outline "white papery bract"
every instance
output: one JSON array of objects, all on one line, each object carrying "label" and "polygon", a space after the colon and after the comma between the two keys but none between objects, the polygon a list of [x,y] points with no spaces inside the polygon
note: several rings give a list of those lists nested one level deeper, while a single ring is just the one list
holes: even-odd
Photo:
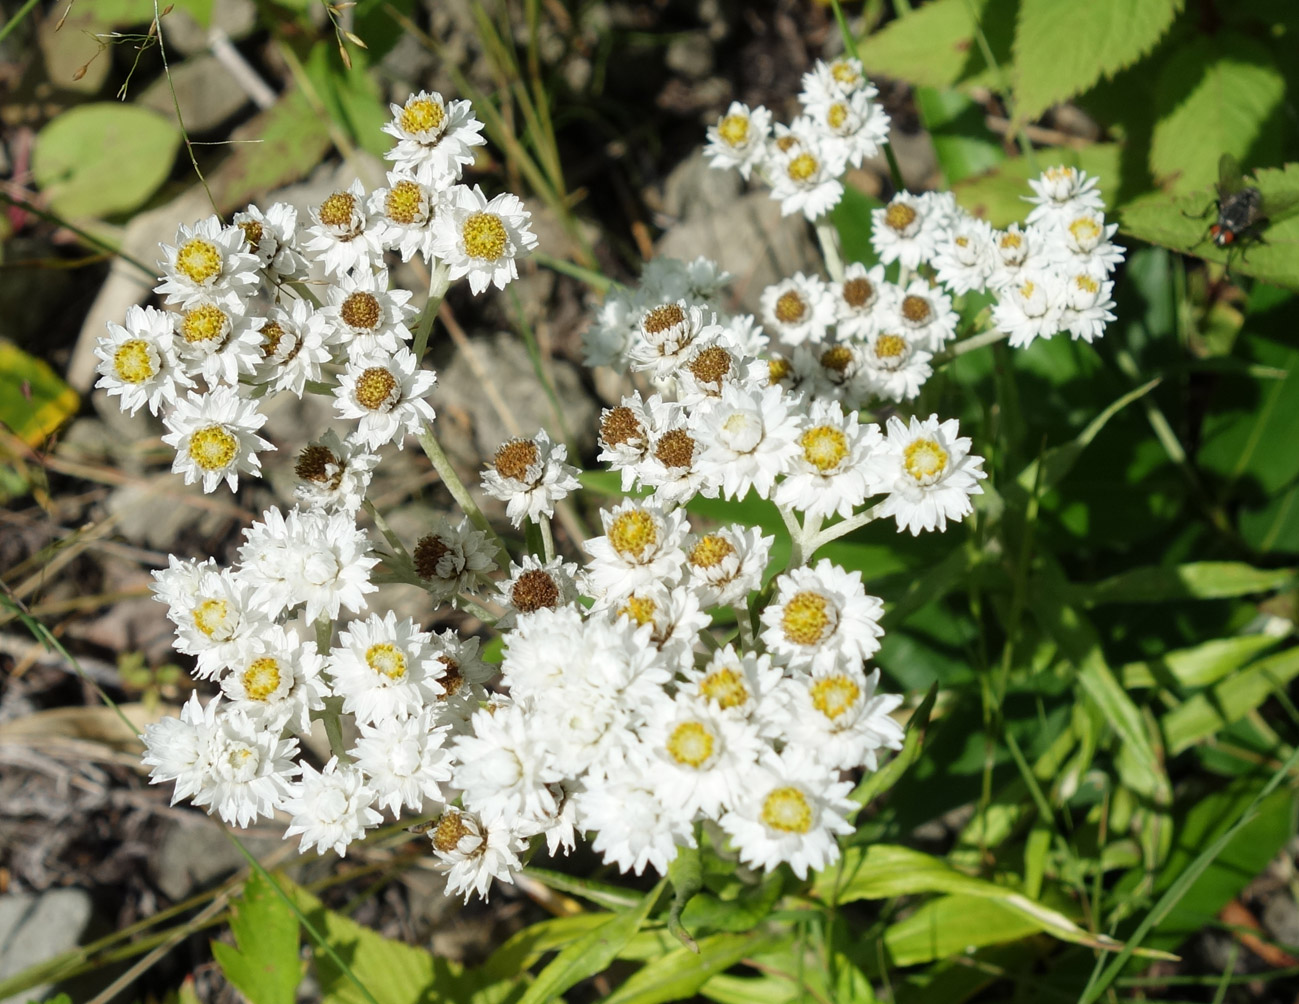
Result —
[{"label": "white papery bract", "polygon": [[369,579],[370,569],[378,563],[364,532],[358,529],[349,514],[291,510],[285,517],[276,506],[263,513],[263,519],[245,530],[245,542],[239,549],[240,565],[235,575],[253,588],[253,602],[267,616],[273,618],[304,603],[306,619],[313,622],[326,612],[334,620],[342,609],[356,614],[366,609],[365,595],[378,588]]},{"label": "white papery bract", "polygon": [[660,796],[656,783],[648,773],[629,766],[617,776],[589,782],[575,797],[578,816],[583,828],[595,831],[592,847],[607,863],[617,865],[621,871],[641,875],[648,865],[661,874],[667,874],[668,865],[677,857],[679,847],[696,847],[693,820],[674,802],[665,802]]},{"label": "white papery bract", "polygon": [[475,528],[467,516],[454,523],[445,515],[437,515],[432,530],[419,539],[412,555],[416,573],[424,582],[430,594],[436,601],[456,603],[459,592],[472,593],[488,581],[487,573],[495,567],[496,545],[489,543],[486,533]]},{"label": "white papery bract", "polygon": [[798,98],[805,107],[849,96],[859,92],[871,98],[878,92],[865,76],[862,63],[857,58],[841,57],[829,62],[818,60],[812,70],[805,72],[802,77],[803,89]]},{"label": "white papery bract", "polygon": [[380,353],[393,354],[405,348],[413,336],[405,322],[416,313],[409,304],[412,294],[406,290],[389,290],[389,275],[386,269],[363,270],[341,277],[337,281],[326,286],[323,303],[318,312],[330,321],[334,330],[334,340],[346,346],[349,357],[354,360]]},{"label": "white papery bract", "polygon": [[817,276],[806,276],[801,272],[765,288],[761,298],[766,332],[790,348],[808,342],[821,342],[836,319],[835,302],[827,285]]},{"label": "white papery bract", "polygon": [[510,562],[508,578],[498,584],[500,601],[507,611],[497,623],[503,629],[522,624],[526,618],[542,610],[554,610],[576,603],[580,592],[578,565],[558,557],[547,561],[536,556],[524,554],[518,562]]},{"label": "white papery bract", "polygon": [[939,239],[937,249],[932,261],[938,280],[955,294],[984,289],[997,261],[992,226],[985,221],[960,212]]},{"label": "white papery bract", "polygon": [[916,279],[898,293],[894,309],[886,314],[880,330],[904,330],[919,348],[934,353],[941,351],[945,344],[954,337],[958,316],[952,307],[949,297],[940,289],[930,287],[924,279]]},{"label": "white papery bract", "polygon": [[619,601],[615,608],[616,616],[627,619],[638,626],[650,626],[649,642],[658,650],[663,664],[683,671],[694,665],[694,647],[700,633],[709,627],[712,617],[702,609],[697,593],[683,586],[669,587],[656,583],[641,588]]},{"label": "white papery bract", "polygon": [[720,824],[744,862],[768,871],[786,862],[800,879],[806,878],[809,870],[819,871],[838,859],[840,851],[835,837],[854,831],[846,817],[858,807],[847,797],[854,783],[837,780],[835,773],[808,755],[789,748],[779,757],[769,757],[746,778],[744,793],[734,809],[721,817]]},{"label": "white papery bract", "polygon": [[439,190],[422,184],[414,178],[394,171],[387,174],[388,187],[375,190],[369,196],[369,213],[374,218],[377,237],[385,249],[398,251],[404,263],[418,253],[430,265],[437,259],[433,249],[436,236],[432,225],[443,197]]},{"label": "white papery bract", "polygon": [[432,370],[420,368],[412,350],[402,348],[391,355],[379,352],[350,359],[334,390],[336,412],[343,419],[357,420],[356,440],[372,451],[390,442],[403,450],[406,437],[419,434],[427,423],[435,418],[434,409],[425,398],[432,392],[437,378]]},{"label": "white papery bract", "polygon": [[528,846],[513,829],[503,822],[488,825],[471,813],[452,808],[444,813],[429,834],[440,868],[446,871],[446,895],[464,894],[466,904],[472,892],[486,901],[492,879],[513,885],[513,874],[523,867],[518,855]]},{"label": "white papery bract", "polygon": [[482,485],[487,493],[506,503],[507,514],[516,528],[520,527],[525,519],[536,521],[553,514],[555,504],[580,486],[577,479],[578,469],[567,463],[567,449],[564,444],[552,442],[545,430],[541,430],[531,439],[520,438],[509,440],[497,449],[492,461],[482,472]]},{"label": "white papery bract", "polygon": [[531,215],[517,196],[507,193],[497,195],[489,201],[479,187],[457,186],[448,192],[433,224],[435,236],[431,246],[432,252],[447,265],[451,280],[467,277],[472,293],[479,294],[492,284],[501,289],[518,277],[516,259],[536,247],[537,239],[530,228]]},{"label": "white papery bract", "polygon": [[175,782],[171,804],[191,798],[201,790],[210,768],[210,757],[217,708],[215,700],[205,710],[196,692],[191,692],[178,717],[167,716],[147,726],[140,738],[146,748],[141,761],[150,768],[150,784]]},{"label": "white papery bract", "polygon": [[250,253],[255,256],[272,281],[305,278],[309,265],[297,246],[297,209],[286,203],[277,201],[264,213],[255,205],[250,205],[243,211],[235,213],[232,218],[233,224],[242,230]]},{"label": "white papery bract", "polygon": [[933,354],[917,347],[908,333],[899,326],[899,330],[878,332],[868,337],[862,354],[864,382],[872,393],[884,399],[896,402],[913,399],[933,373],[930,363]]},{"label": "white papery bract", "polygon": [[746,601],[750,592],[760,586],[774,536],[763,536],[760,528],[736,525],[718,527],[705,534],[687,536],[683,543],[686,560],[687,585],[697,592],[705,605],[724,604],[740,605]]},{"label": "white papery bract", "polygon": [[612,470],[620,473],[622,491],[629,491],[635,482],[638,466],[647,457],[651,443],[653,404],[660,400],[657,395],[652,395],[649,402],[643,402],[639,392],[634,392],[630,397],[623,397],[619,405],[602,411],[597,440],[601,450],[597,459]]},{"label": "white papery bract", "polygon": [[659,302],[643,310],[638,319],[636,331],[628,347],[627,354],[631,368],[649,373],[657,381],[669,380],[699,350],[713,343],[721,333],[713,310],[680,299],[674,302]]},{"label": "white papery bract", "polygon": [[176,650],[197,658],[195,675],[201,678],[218,676],[238,657],[240,644],[263,630],[267,625],[265,618],[252,602],[251,588],[228,569],[219,569],[212,558],[205,562],[181,561],[171,554],[168,569],[153,572],[155,582],[151,587],[157,599],[168,604],[168,616],[176,626]]},{"label": "white papery bract", "polygon": [[261,340],[262,357],[255,370],[257,380],[275,391],[287,391],[301,399],[308,381],[320,381],[324,375],[324,367],[333,360],[338,335],[323,312],[313,310],[304,299],[295,299],[286,308],[279,306],[273,307],[258,332]]},{"label": "white papery bract", "polygon": [[824,149],[830,155],[853,167],[860,167],[865,159],[873,157],[887,138],[891,120],[881,106],[871,100],[869,94],[862,89],[850,93],[805,104],[805,110],[808,118],[821,135]]},{"label": "white papery bract", "polygon": [[637,589],[654,583],[673,584],[679,580],[685,559],[680,547],[687,530],[681,511],[665,512],[654,503],[643,504],[628,498],[612,510],[601,510],[601,521],[606,534],[588,539],[584,546],[593,559],[588,568],[588,580],[593,593],[609,604],[629,595]]},{"label": "white papery bract", "polygon": [[855,412],[845,412],[837,402],[818,400],[811,403],[802,429],[796,441],[800,451],[792,458],[784,480],[777,486],[773,498],[777,505],[805,513],[807,519],[817,521],[834,513],[846,517],[871,494],[867,474],[867,459],[882,437],[877,426],[860,426]]},{"label": "white papery bract", "polygon": [[936,415],[924,420],[912,416],[907,424],[895,415],[888,420],[885,440],[873,454],[873,477],[878,489],[889,493],[878,510],[880,516],[894,516],[899,530],[907,529],[915,536],[923,529],[944,531],[948,519],[960,520],[974,510],[969,496],[983,493],[978,481],[987,476],[982,469],[983,458],[970,453],[971,439],[959,436],[959,425],[956,419],[940,422]]},{"label": "white papery bract", "polygon": [[1118,224],[1107,224],[1102,213],[1095,210],[1085,210],[1074,215],[1060,218],[1050,231],[1055,238],[1047,253],[1056,266],[1068,273],[1083,271],[1107,275],[1115,269],[1125,256],[1124,250],[1113,243],[1112,239],[1118,229]]},{"label": "white papery bract", "polygon": [[877,265],[869,269],[862,263],[854,262],[846,265],[842,282],[831,283],[829,287],[831,301],[835,308],[836,337],[841,340],[866,337],[877,330],[881,316],[895,301],[896,288],[886,280],[883,265]]},{"label": "white papery bract", "polygon": [[771,197],[781,202],[782,216],[802,212],[808,221],[818,221],[841,200],[844,189],[840,180],[847,166],[842,147],[825,142],[809,123],[800,126],[797,121],[794,129],[800,141],[787,151],[776,150],[769,158],[766,167],[772,188]]},{"label": "white papery bract", "polygon": [[229,309],[209,300],[201,300],[190,305],[174,317],[176,335],[175,346],[182,366],[190,376],[201,375],[210,387],[221,382],[235,387],[242,377],[255,373],[264,356],[261,329],[265,319]]},{"label": "white papery bract", "polygon": [[699,813],[712,818],[735,804],[745,787],[746,779],[760,758],[769,748],[759,735],[757,726],[745,718],[721,714],[689,696],[679,695],[671,705],[664,705],[663,714],[648,722],[639,732],[650,765],[646,772],[652,777],[661,801],[678,809],[687,818]]},{"label": "white papery bract", "polygon": [[383,131],[398,140],[396,146],[385,154],[385,158],[392,161],[399,172],[410,175],[422,185],[439,189],[460,178],[464,168],[474,161],[473,147],[484,145],[486,141],[480,134],[484,125],[474,116],[471,103],[466,100],[445,101],[439,92],[421,91],[406,100],[403,105],[389,104],[394,118],[382,127]]},{"label": "white papery bract", "polygon": [[351,440],[341,441],[330,429],[316,442],[308,445],[299,455],[294,468],[298,482],[294,490],[295,496],[305,509],[316,509],[327,512],[340,512],[354,517],[364,501],[367,489],[379,459],[377,454],[367,451],[362,444]]},{"label": "white papery bract", "polygon": [[1048,339],[1062,329],[1065,287],[1059,275],[1052,271],[1038,270],[1021,274],[1018,281],[1001,290],[999,299],[993,308],[993,320],[995,327],[1009,336],[1009,344],[1013,347],[1027,346],[1037,338]]},{"label": "white papery bract", "polygon": [[464,805],[487,823],[535,818],[556,811],[555,795],[548,786],[562,780],[564,775],[539,732],[529,728],[529,718],[526,709],[515,702],[476,712],[471,720],[473,735],[460,735],[454,740],[453,749],[457,762],[451,782],[461,791]]},{"label": "white papery bract", "polygon": [[1031,224],[1023,228],[1017,223],[1012,223],[1005,231],[994,231],[994,249],[996,260],[986,285],[990,290],[999,291],[1049,269],[1051,264],[1050,246],[1051,238],[1049,232],[1038,226]]},{"label": "white papery bract", "polygon": [[772,705],[778,698],[778,687],[783,677],[781,668],[773,664],[770,655],[738,650],[729,644],[714,652],[703,667],[689,669],[683,674],[686,682],[681,688],[683,693],[717,712],[750,720],[757,726],[764,737],[778,734],[772,729],[774,712]]},{"label": "white papery bract", "polygon": [[352,271],[366,272],[383,262],[383,248],[378,229],[371,225],[366,210],[365,190],[358,178],[344,191],[331,193],[321,204],[310,211],[314,224],[306,231],[310,239],[303,245],[320,263],[327,275],[341,276]]},{"label": "white papery bract", "polygon": [[448,728],[438,724],[435,711],[427,710],[417,715],[401,720],[385,720],[378,724],[359,723],[360,737],[350,752],[376,794],[378,805],[399,818],[403,806],[415,812],[426,812],[426,802],[435,807],[444,801],[441,783],[451,779],[451,753],[442,746]]},{"label": "white papery bract", "polygon": [[292,779],[302,771],[294,759],[298,746],[296,738],[281,738],[278,730],[267,729],[230,706],[216,707],[220,698],[214,698],[208,706],[211,727],[207,766],[200,789],[192,798],[193,804],[216,812],[227,824],[245,827],[258,818],[271,816],[288,795]]},{"label": "white papery bract", "polygon": [[343,698],[343,710],[355,715],[359,723],[379,724],[391,720],[402,720],[418,715],[444,692],[440,679],[446,671],[431,643],[430,635],[418,629],[411,619],[398,620],[390,609],[385,615],[371,614],[366,620],[351,621],[328,656],[327,668],[332,678],[334,693]]},{"label": "white papery bract", "polygon": [[1064,303],[1060,319],[1061,328],[1070,332],[1072,338],[1091,342],[1103,334],[1106,324],[1117,318],[1112,310],[1116,305],[1112,297],[1113,281],[1099,279],[1097,275],[1083,271],[1070,276],[1065,282]]},{"label": "white papery bract", "polygon": [[96,388],[105,389],[110,396],[118,396],[121,410],[133,414],[146,404],[152,414],[157,415],[164,406],[173,406],[176,402],[178,389],[195,387],[194,382],[180,366],[174,335],[174,315],[154,308],[133,305],[127,310],[125,327],[108,321],[108,335],[99,337],[95,350],[98,359]]},{"label": "white papery bract", "polygon": [[882,600],[866,594],[859,571],[849,572],[823,557],[814,568],[806,566],[791,568],[777,578],[777,593],[760,615],[764,629],[760,637],[774,660],[795,670],[826,670],[843,662],[859,664],[877,651],[883,631],[878,622],[883,612]]},{"label": "white papery bract", "polygon": [[1028,223],[1059,221],[1086,210],[1100,210],[1103,205],[1101,194],[1097,189],[1098,179],[1090,176],[1074,167],[1059,165],[1047,169],[1036,179],[1030,179],[1028,183],[1035,195],[1022,197],[1035,206],[1026,219]]},{"label": "white papery bract", "polygon": [[324,662],[313,641],[301,638],[296,629],[275,624],[262,625],[255,634],[246,634],[233,645],[235,651],[220,679],[222,689],[229,701],[229,706],[245,713],[252,722],[272,731],[288,728],[299,735],[310,732],[311,712],[323,710],[330,688],[321,674]]},{"label": "white papery bract", "polygon": [[935,256],[940,238],[948,223],[945,204],[933,199],[934,193],[915,195],[905,191],[897,193],[885,207],[872,210],[872,244],[882,263],[889,264],[896,261],[906,268],[915,270],[921,263],[930,261]]},{"label": "white papery bract", "polygon": [[219,386],[206,395],[190,394],[176,405],[164,420],[169,432],[161,438],[177,451],[171,471],[183,474],[187,485],[202,480],[203,491],[210,494],[224,480],[232,492],[237,491],[239,473],[259,475],[262,469],[256,451],[276,449],[270,442],[255,433],[267,422],[267,416],[257,411],[256,402],[242,398],[233,387]]},{"label": "white papery bract", "polygon": [[748,180],[753,169],[761,164],[766,152],[767,138],[770,132],[771,114],[765,107],[757,106],[752,109],[739,101],[731,103],[726,112],[715,125],[708,128],[705,152],[713,168],[736,168],[743,179]]},{"label": "white papery bract", "polygon": [[285,833],[285,838],[301,834],[300,852],[313,848],[322,853],[331,848],[341,856],[345,856],[347,847],[352,841],[363,838],[366,829],[376,826],[382,821],[382,815],[372,807],[376,799],[376,792],[366,784],[362,771],[356,765],[340,764],[337,757],[331,757],[322,771],[317,771],[309,764],[303,763],[301,779],[294,787],[282,806],[293,818]]},{"label": "white papery bract", "polygon": [[760,497],[769,498],[777,476],[783,473],[797,450],[798,417],[788,396],[777,386],[751,390],[729,385],[724,390],[718,403],[700,419],[696,437],[706,445],[702,463],[714,466],[716,480],[727,498],[742,499],[752,487]]},{"label": "white papery bract", "polygon": [[250,252],[243,232],[238,226],[223,226],[215,215],[195,222],[192,227],[181,225],[178,230],[175,245],[162,244],[164,258],[160,261],[164,274],[154,291],[164,295],[166,303],[185,308],[201,302],[212,302],[232,313],[242,312],[244,299],[257,288],[260,261]]},{"label": "white papery bract", "polygon": [[876,695],[879,670],[868,675],[856,665],[844,665],[823,673],[787,678],[781,685],[782,694],[789,702],[788,717],[785,722],[784,734],[789,745],[801,747],[814,758],[831,769],[853,769],[860,766],[872,771],[878,769],[877,752],[882,749],[902,749],[903,729],[889,715],[903,701],[899,695]]}]

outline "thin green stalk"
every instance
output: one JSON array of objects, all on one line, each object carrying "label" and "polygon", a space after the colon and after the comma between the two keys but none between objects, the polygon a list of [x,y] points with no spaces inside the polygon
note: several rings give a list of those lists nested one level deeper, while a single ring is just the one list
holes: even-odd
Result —
[{"label": "thin green stalk", "polygon": [[818,529],[811,537],[807,551],[808,557],[825,544],[837,539],[866,525],[878,518],[885,503],[881,501],[871,508],[823,529]]},{"label": "thin green stalk", "polygon": [[792,510],[784,507],[779,507],[779,511],[791,538],[791,553],[788,567],[793,568],[802,566],[805,561],[803,550],[803,530]]},{"label": "thin green stalk", "polygon": [[542,514],[538,522],[542,538],[544,558],[547,563],[555,559],[556,554],[552,528],[550,518]]},{"label": "thin green stalk", "polygon": [[26,17],[36,5],[39,0],[28,0],[4,25],[0,30],[0,42],[3,42],[8,36]]},{"label": "thin green stalk", "polygon": [[815,231],[822,250],[828,272],[832,280],[839,282],[843,281],[844,275],[844,265],[841,252],[838,231],[825,215],[815,223]]},{"label": "thin green stalk", "polygon": [[429,426],[425,425],[418,435],[418,441],[445,485],[461,508],[479,530],[485,533],[498,549],[497,564],[504,569],[508,566],[508,556],[504,544],[462,482]]},{"label": "thin green stalk", "polygon": [[529,256],[540,266],[582,281],[602,294],[611,288],[620,284],[593,269],[541,252],[534,252]]},{"label": "thin green stalk", "polygon": [[439,260],[430,271],[428,295],[415,332],[413,349],[417,362],[421,360],[426,352],[429,338],[433,324],[450,284],[448,267]]},{"label": "thin green stalk", "polygon": [[79,237],[83,242],[112,256],[120,258],[133,266],[153,282],[158,278],[156,268],[152,268],[141,260],[126,253],[120,248],[78,226],[27,201],[0,189],[0,202],[6,203],[69,231]]}]

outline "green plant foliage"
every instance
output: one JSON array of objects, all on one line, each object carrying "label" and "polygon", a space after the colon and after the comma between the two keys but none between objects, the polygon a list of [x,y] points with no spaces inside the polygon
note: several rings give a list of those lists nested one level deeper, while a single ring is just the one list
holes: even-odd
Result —
[{"label": "green plant foliage", "polygon": [[252,1004],[293,1004],[303,971],[298,952],[299,940],[298,920],[285,900],[261,875],[253,874],[245,884],[242,895],[232,904],[230,924],[238,948],[216,941],[212,942],[213,954],[224,975]]},{"label": "green plant foliage", "polygon": [[934,0],[919,7],[911,14],[893,21],[877,33],[868,37],[858,49],[869,73],[900,78],[916,84],[938,88],[950,87],[959,83],[971,86],[997,86],[995,71],[989,68],[977,41],[977,27],[981,25],[996,60],[1003,66],[1010,62],[1011,33],[1019,0]]},{"label": "green plant foliage", "polygon": [[1022,223],[1031,207],[1023,198],[1031,193],[1026,180],[1037,177],[1046,167],[1061,165],[1078,167],[1099,178],[1099,187],[1110,205],[1119,186],[1121,149],[1115,144],[1094,144],[1078,149],[1060,147],[1036,150],[1032,164],[1023,156],[1006,159],[994,169],[956,182],[952,187],[959,204],[972,214],[986,219],[996,227],[1005,227],[1014,222]]},{"label": "green plant foliage", "polygon": [[151,110],[112,102],[98,102],[69,109],[52,119],[37,135],[32,154],[32,172],[52,211],[67,218],[102,217],[138,208],[160,186],[170,172],[181,138],[175,125]]},{"label": "green plant foliage", "polygon": [[291,90],[279,98],[275,105],[255,118],[246,129],[258,141],[236,144],[210,180],[210,186],[219,205],[240,209],[263,192],[275,189],[304,177],[319,163],[331,144],[328,123],[317,114],[302,90]]},{"label": "green plant foliage", "polygon": [[1093,0],[1087,3],[1063,3],[1058,0],[1020,0],[1014,43],[1014,92],[1017,116],[1023,121],[1033,120],[1054,105],[1086,91],[1102,77],[1110,77],[1150,52],[1173,24],[1183,0]]},{"label": "green plant foliage", "polygon": [[604,999],[604,1004],[658,1004],[662,1002],[683,1000],[705,988],[713,978],[762,950],[776,940],[771,934],[761,932],[753,934],[719,934],[700,939],[695,951],[685,946],[661,955],[635,973],[612,994]]},{"label": "green plant foliage", "polygon": [[76,412],[79,406],[79,397],[44,361],[26,353],[11,342],[0,340],[0,422],[30,447],[38,447]]}]

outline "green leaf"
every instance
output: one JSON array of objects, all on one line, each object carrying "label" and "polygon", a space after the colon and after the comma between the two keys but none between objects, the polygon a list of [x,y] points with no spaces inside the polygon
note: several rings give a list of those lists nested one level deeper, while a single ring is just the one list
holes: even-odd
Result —
[{"label": "green leaf", "polygon": [[1299,648],[1292,648],[1252,663],[1246,668],[1213,686],[1208,692],[1197,694],[1166,713],[1160,722],[1169,753],[1176,754],[1237,721],[1259,706],[1274,693],[1283,693],[1289,682],[1299,676]]},{"label": "green leaf", "polygon": [[[1157,118],[1151,139],[1150,168],[1155,177],[1175,191],[1186,192],[1217,181],[1219,157],[1226,152],[1245,163],[1247,156],[1264,163],[1281,159],[1279,138],[1268,134],[1280,132],[1273,118],[1280,113],[1285,93],[1285,79],[1265,46],[1243,35],[1223,33],[1210,37],[1202,36],[1177,50],[1165,64],[1154,95]],[[1132,4],[1143,9],[1147,4]]]},{"label": "green leaf", "polygon": [[[1207,187],[1196,193],[1175,196],[1153,195],[1129,202],[1120,212],[1121,232],[1148,242],[1229,266],[1233,274],[1246,275],[1290,289],[1299,289],[1299,213],[1284,215],[1263,228],[1260,241],[1245,239],[1241,244],[1225,249],[1217,247],[1208,238],[1207,232],[1216,198],[1215,190]],[[1266,203],[1284,204],[1292,202],[1299,193],[1299,164],[1287,163],[1283,169],[1260,169],[1248,182],[1259,189]]]},{"label": "green leaf", "polygon": [[288,904],[259,874],[254,873],[245,884],[242,895],[232,904],[230,924],[238,948],[216,940],[211,943],[213,954],[224,975],[252,1004],[293,1004],[297,987],[301,980],[302,966],[299,956],[299,927],[297,919]]},{"label": "green leaf", "polygon": [[1195,562],[1171,567],[1155,566],[1132,569],[1092,585],[1073,585],[1069,593],[1076,601],[1091,606],[1119,603],[1154,603],[1181,600],[1210,600],[1273,592],[1293,585],[1296,573],[1291,569],[1260,569],[1241,562]]},{"label": "green leaf", "polygon": [[1013,222],[1023,222],[1030,208],[1025,198],[1033,194],[1028,185],[1028,178],[1037,178],[1039,171],[1058,165],[1078,167],[1099,179],[1099,189],[1105,197],[1107,206],[1113,206],[1120,183],[1120,148],[1118,144],[1095,144],[1079,149],[1056,147],[1036,150],[1037,171],[1022,157],[1009,158],[994,170],[956,182],[951,188],[959,203],[972,214],[985,218],[995,226],[1003,228]]},{"label": "green leaf", "polygon": [[1041,927],[1031,919],[995,900],[968,895],[947,895],[925,903],[903,920],[886,928],[883,938],[892,964],[907,966],[955,956],[989,945],[1015,941],[1037,934]]},{"label": "green leaf", "polygon": [[1242,538],[1252,547],[1261,552],[1268,553],[1279,551],[1293,553],[1299,552],[1299,484],[1256,508],[1244,509],[1239,513],[1238,524]]},{"label": "green leaf", "polygon": [[936,157],[948,185],[992,169],[1007,158],[1002,142],[991,134],[986,125],[986,113],[981,105],[955,90],[943,90],[927,87],[920,87],[915,90],[915,101],[932,140]]},{"label": "green leaf", "polygon": [[319,42],[313,46],[304,63],[304,68],[331,120],[339,125],[356,145],[379,157],[391,147],[392,139],[380,130],[392,116],[380,92],[377,76],[368,70],[371,59],[367,52],[349,45],[348,50],[352,60],[351,69],[343,65],[333,40]]},{"label": "green leaf", "polygon": [[1109,77],[1149,53],[1170,28],[1182,6],[1181,0],[1090,0],[1085,3],[1063,3],[1058,0],[1021,0],[1015,33],[1014,50],[1016,118],[1031,122],[1051,107],[1085,91],[1103,77]]},{"label": "green leaf", "polygon": [[681,921],[682,911],[703,888],[703,875],[700,850],[697,846],[679,848],[677,857],[669,864],[668,877],[673,889],[673,897],[668,916],[668,930],[686,947],[698,951],[691,933]]},{"label": "green leaf", "polygon": [[76,106],[56,116],[37,134],[32,154],[32,172],[53,213],[67,218],[102,217],[135,209],[154,193],[170,172],[181,137],[175,125],[151,110],[110,101]]},{"label": "green leaf", "polygon": [[1017,0],[932,0],[908,14],[894,20],[859,45],[860,57],[870,73],[902,79],[917,85],[943,88],[962,83],[972,86],[1000,86],[995,73],[989,69],[976,38],[976,22],[981,25],[994,55],[1002,66],[1010,65],[1010,44]]},{"label": "green leaf", "polygon": [[1132,690],[1149,687],[1175,685],[1184,688],[1196,688],[1210,685],[1242,667],[1267,650],[1279,644],[1281,639],[1267,635],[1254,634],[1233,638],[1215,639],[1198,646],[1168,652],[1156,659],[1124,665],[1119,671],[1125,689]]},{"label": "green leaf", "polygon": [[773,871],[762,878],[758,884],[743,884],[732,898],[726,898],[708,893],[700,893],[692,898],[682,912],[682,921],[689,929],[745,933],[759,926],[769,915],[783,892],[783,879],[781,871]]},{"label": "green leaf", "polygon": [[871,211],[883,205],[879,200],[848,184],[840,201],[830,212],[830,218],[839,234],[843,259],[846,263],[857,262],[873,265],[879,260],[870,241],[871,227]]},{"label": "green leaf", "polygon": [[44,361],[26,353],[11,342],[0,340],[0,423],[10,430],[29,446],[38,447],[79,409],[79,397]]},{"label": "green leaf", "polygon": [[654,889],[644,895],[638,906],[610,916],[607,921],[580,938],[564,949],[537,975],[536,979],[520,999],[517,1004],[539,1004],[554,1000],[579,981],[604,971],[617,956],[623,947],[643,925],[663,889],[664,882],[660,882]]},{"label": "green leaf", "polygon": [[292,90],[280,97],[276,104],[258,115],[239,131],[239,137],[256,141],[234,143],[229,157],[209,176],[209,184],[219,205],[226,207],[242,207],[267,192],[303,178],[318,165],[331,144],[328,122],[322,118],[300,90]]},{"label": "green leaf", "polygon": [[716,934],[699,940],[697,953],[683,946],[644,966],[604,1000],[603,1004],[656,1004],[660,1002],[684,1000],[701,990],[710,979],[762,950],[774,938],[770,933],[746,934]]}]

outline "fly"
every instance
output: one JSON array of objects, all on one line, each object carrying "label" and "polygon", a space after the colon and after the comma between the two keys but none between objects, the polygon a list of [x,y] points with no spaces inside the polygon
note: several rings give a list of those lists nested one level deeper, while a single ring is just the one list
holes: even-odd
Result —
[{"label": "fly", "polygon": [[1265,244],[1262,233],[1275,217],[1297,200],[1293,194],[1281,206],[1276,199],[1266,199],[1258,188],[1245,183],[1238,163],[1232,155],[1224,153],[1219,160],[1219,178],[1216,186],[1217,196],[1215,203],[1200,214],[1201,218],[1216,210],[1217,218],[1197,244],[1210,238],[1216,247],[1229,249],[1235,246],[1243,246],[1248,239]]}]

